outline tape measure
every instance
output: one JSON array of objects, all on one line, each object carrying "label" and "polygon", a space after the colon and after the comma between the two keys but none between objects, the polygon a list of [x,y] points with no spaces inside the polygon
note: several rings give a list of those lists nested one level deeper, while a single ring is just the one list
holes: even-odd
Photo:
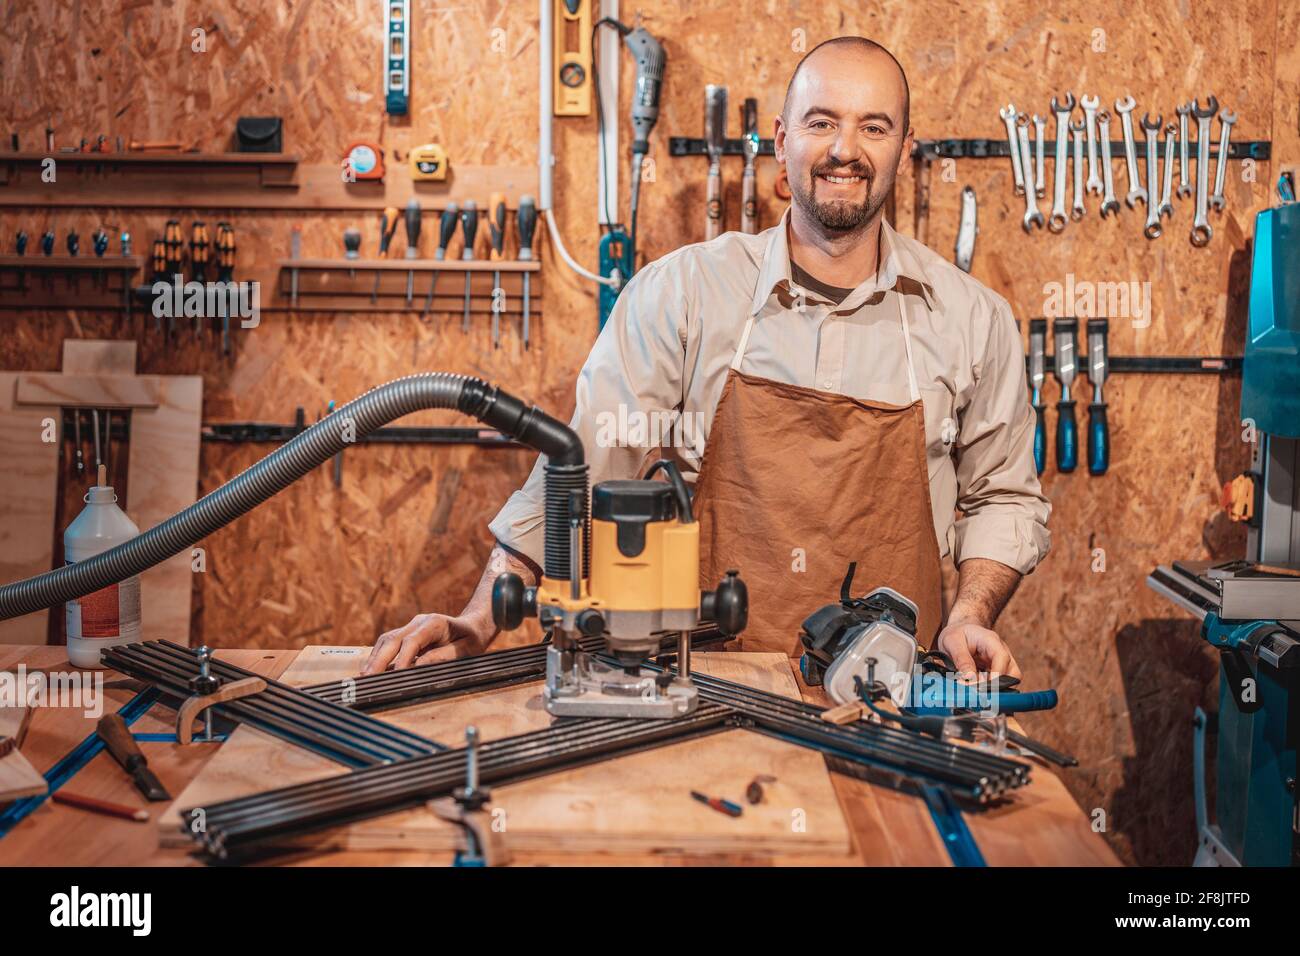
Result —
[{"label": "tape measure", "polygon": [[348,146],[343,163],[350,172],[349,180],[382,180],[384,176],[383,150],[379,145],[369,141],[355,141]]},{"label": "tape measure", "polygon": [[432,143],[415,147],[410,154],[410,167],[412,179],[418,181],[445,180],[447,176],[447,158],[445,150],[438,144]]}]

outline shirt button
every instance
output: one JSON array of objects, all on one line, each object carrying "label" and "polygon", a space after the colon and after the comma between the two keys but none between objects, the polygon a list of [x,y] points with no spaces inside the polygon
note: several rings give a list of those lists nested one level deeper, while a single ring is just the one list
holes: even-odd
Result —
[{"label": "shirt button", "polygon": [[829,380],[825,380],[822,384],[824,389],[828,389],[828,390],[832,388],[832,382]]}]

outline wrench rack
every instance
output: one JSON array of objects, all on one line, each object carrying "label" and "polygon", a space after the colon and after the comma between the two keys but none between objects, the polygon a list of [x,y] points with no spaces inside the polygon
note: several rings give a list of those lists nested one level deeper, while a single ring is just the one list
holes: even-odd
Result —
[{"label": "wrench rack", "polygon": [[[963,139],[916,140],[911,158],[922,160],[946,158],[962,159],[1009,158],[1011,154],[1006,138],[996,139],[971,138]],[[1229,142],[1229,159],[1253,159],[1262,161],[1271,159],[1271,140]],[[671,157],[708,156],[706,140],[701,138],[671,137],[669,141],[669,153]],[[744,139],[728,139],[724,141],[723,155],[744,155]],[[774,142],[770,139],[761,139],[758,155],[774,156]],[[1125,147],[1123,140],[1113,140],[1111,144],[1112,154],[1122,158]],[[1210,149],[1210,158],[1218,158],[1217,144]]]},{"label": "wrench rack", "polygon": [[[348,774],[222,802],[203,809],[205,825],[200,833],[181,827],[208,855],[218,859],[271,852],[277,842],[405,809],[448,794],[465,780],[466,749],[449,750],[365,715],[369,711],[538,679],[545,675],[546,646],[542,644],[299,689],[271,681],[266,692],[213,708],[221,715],[248,722],[284,739],[359,768]],[[1031,767],[1025,763],[865,721],[840,726],[821,720],[822,708],[699,673],[691,675],[701,696],[695,713],[671,720],[560,718],[547,728],[487,743],[478,748],[479,775],[484,783],[504,784],[734,728],[747,729],[822,752],[836,769],[932,800],[936,787],[963,805],[980,807],[1029,782]],[[168,642],[148,642],[111,649],[103,654],[107,666],[154,684],[172,696],[185,696],[199,665],[193,651]],[[339,759],[354,731],[371,741],[382,726],[422,753],[366,763]],[[227,681],[255,674],[226,662],[212,662],[217,673]],[[716,644],[721,636],[712,628],[694,632],[692,646]],[[301,721],[317,720],[316,734],[306,734]],[[583,642],[588,650],[602,646],[599,637]]]}]

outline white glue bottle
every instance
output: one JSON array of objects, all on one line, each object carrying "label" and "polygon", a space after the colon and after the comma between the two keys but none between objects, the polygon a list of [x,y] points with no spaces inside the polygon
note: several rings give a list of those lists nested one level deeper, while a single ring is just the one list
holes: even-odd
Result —
[{"label": "white glue bottle", "polygon": [[[68,659],[73,666],[84,668],[103,668],[99,653],[106,648],[140,641],[141,635],[140,577],[136,575],[80,598],[66,603],[66,634]],[[66,530],[64,536],[64,554],[67,565],[85,560],[139,535],[139,529],[118,506],[114,488],[105,485],[105,467],[101,464],[98,470],[98,482],[83,498],[87,505]]]}]

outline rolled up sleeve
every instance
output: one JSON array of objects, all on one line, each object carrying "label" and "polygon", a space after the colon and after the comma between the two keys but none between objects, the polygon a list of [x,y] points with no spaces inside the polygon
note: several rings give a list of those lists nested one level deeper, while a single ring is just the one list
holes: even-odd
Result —
[{"label": "rolled up sleeve", "polygon": [[[670,256],[645,266],[623,289],[577,380],[575,412],[569,424],[583,442],[592,485],[608,479],[638,477],[651,452],[650,431],[636,428],[637,421],[656,421],[655,415],[668,415],[681,408],[685,347],[686,311],[681,293],[682,283],[673,281],[674,257]],[[500,544],[543,565],[544,467],[540,454],[524,486],[514,493],[489,524],[489,530]]]},{"label": "rolled up sleeve", "polygon": [[977,368],[974,392],[962,415],[956,465],[960,517],[954,524],[953,555],[957,563],[970,558],[992,559],[1028,575],[1049,551],[1050,539],[1047,523],[1051,508],[1041,489],[1033,459],[1034,411],[1029,401],[1021,340],[1008,304],[998,297],[984,353]]}]

